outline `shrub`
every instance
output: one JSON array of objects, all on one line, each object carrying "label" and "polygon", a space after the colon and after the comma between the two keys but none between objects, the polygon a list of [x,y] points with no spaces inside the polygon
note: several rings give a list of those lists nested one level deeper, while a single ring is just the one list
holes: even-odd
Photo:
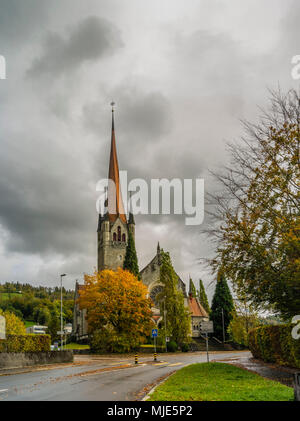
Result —
[{"label": "shrub", "polygon": [[135,337],[131,336],[128,337],[126,333],[121,333],[117,334],[113,331],[101,330],[95,330],[90,338],[90,346],[91,352],[96,353],[125,353],[139,349],[140,343]]},{"label": "shrub", "polygon": [[267,362],[273,362],[282,365],[300,368],[300,341],[292,338],[291,332],[292,328],[292,324],[283,324],[285,325],[262,326],[254,329],[249,332],[249,348],[255,358],[261,359]]},{"label": "shrub", "polygon": [[22,320],[13,313],[8,311],[4,311],[0,309],[0,315],[5,317],[6,323],[6,331],[7,335],[25,335],[26,333],[26,329],[25,325]]},{"label": "shrub", "polygon": [[7,335],[7,339],[3,341],[0,341],[0,352],[45,352],[50,351],[51,340],[50,335],[43,335],[27,334],[25,335]]},{"label": "shrub", "polygon": [[167,344],[167,348],[168,352],[176,352],[178,350],[178,346],[176,342],[175,341],[171,341]]},{"label": "shrub", "polygon": [[183,343],[181,346],[181,351],[184,352],[188,352],[189,350],[189,344],[187,343]]}]

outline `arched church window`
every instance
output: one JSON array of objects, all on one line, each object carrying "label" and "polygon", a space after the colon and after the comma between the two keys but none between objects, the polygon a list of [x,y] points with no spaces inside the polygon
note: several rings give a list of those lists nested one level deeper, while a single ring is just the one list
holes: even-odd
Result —
[{"label": "arched church window", "polygon": [[117,241],[117,234],[115,233],[113,233],[113,241]]},{"label": "arched church window", "polygon": [[126,235],[124,234],[122,234],[122,242],[126,242]]},{"label": "arched church window", "polygon": [[118,241],[121,241],[121,228],[122,227],[118,226]]}]

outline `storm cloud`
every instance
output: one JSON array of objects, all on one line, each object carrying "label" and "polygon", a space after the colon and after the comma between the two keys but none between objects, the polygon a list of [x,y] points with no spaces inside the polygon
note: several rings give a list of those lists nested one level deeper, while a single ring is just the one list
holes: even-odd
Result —
[{"label": "storm cloud", "polygon": [[[178,0],[131,1],[113,0],[54,0],[50,2],[35,0],[1,0],[0,25],[0,52],[7,60],[7,80],[0,81],[0,281],[18,280],[47,285],[56,285],[59,273],[67,273],[66,285],[73,287],[75,278],[82,279],[83,272],[92,272],[96,263],[97,192],[96,182],[107,175],[110,144],[111,116],[110,101],[115,100],[116,137],[120,169],[128,171],[129,178],[204,178],[206,192],[214,188],[208,173],[210,169],[217,169],[229,160],[225,146],[226,140],[238,140],[242,134],[240,119],[256,121],[260,113],[258,106],[266,106],[268,98],[268,87],[297,88],[300,83],[291,78],[291,56],[300,54],[299,35],[300,4],[293,0],[230,0],[190,0],[188,4]],[[195,281],[201,277],[212,295],[214,277],[200,262],[201,258],[211,256],[215,249],[202,231],[205,226],[187,227],[182,216],[136,215],[136,245],[141,269],[154,256],[158,240],[164,249],[170,251],[176,271],[186,282],[190,274]]]},{"label": "storm cloud", "polygon": [[72,27],[65,36],[51,31],[46,37],[43,43],[41,57],[35,59],[32,65],[28,71],[28,75],[33,78],[38,77],[44,74],[52,75],[53,78],[62,73],[78,70],[79,66],[85,62],[90,61],[94,61],[112,54],[119,48],[123,46],[119,30],[110,22],[105,19],[95,16],[91,16],[84,19]]}]

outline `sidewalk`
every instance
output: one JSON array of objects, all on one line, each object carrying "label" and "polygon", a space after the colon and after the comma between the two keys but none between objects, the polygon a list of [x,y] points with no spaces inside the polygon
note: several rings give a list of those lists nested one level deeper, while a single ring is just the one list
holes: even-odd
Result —
[{"label": "sidewalk", "polygon": [[280,366],[276,364],[272,363],[267,363],[263,361],[256,359],[252,357],[248,358],[241,357],[243,358],[233,358],[225,360],[221,360],[215,359],[212,361],[221,362],[225,362],[258,374],[265,378],[279,382],[289,387],[293,387],[293,374],[300,371],[300,369]]}]

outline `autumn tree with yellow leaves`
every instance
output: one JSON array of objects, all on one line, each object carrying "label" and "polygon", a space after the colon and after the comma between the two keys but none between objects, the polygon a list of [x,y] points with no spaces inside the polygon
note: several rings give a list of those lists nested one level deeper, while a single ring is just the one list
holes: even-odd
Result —
[{"label": "autumn tree with yellow leaves", "polygon": [[258,124],[245,123],[245,135],[241,142],[228,145],[231,156],[231,165],[227,166],[222,173],[214,174],[221,188],[218,192],[210,196],[210,208],[209,213],[212,218],[212,223],[209,230],[217,242],[217,255],[211,262],[214,269],[222,269],[227,278],[231,280],[238,293],[242,294],[250,303],[258,308],[272,309],[286,319],[299,314],[300,304],[300,130],[300,95],[293,90],[284,95],[280,92],[271,92],[271,102],[269,111],[263,113],[261,120]]},{"label": "autumn tree with yellow leaves", "polygon": [[90,343],[92,350],[100,352],[127,352],[137,347],[146,341],[146,337],[150,335],[153,324],[151,317],[151,303],[147,296],[147,288],[130,272],[119,268],[117,271],[107,270],[96,272],[92,275],[85,275],[85,286],[80,293],[79,304],[82,309],[86,309],[87,315],[88,328],[90,336]]},{"label": "autumn tree with yellow leaves", "polygon": [[13,313],[8,311],[4,311],[0,309],[0,315],[4,317],[5,318],[6,326],[6,334],[9,335],[25,335],[26,333],[26,329],[25,325],[22,320]]}]

